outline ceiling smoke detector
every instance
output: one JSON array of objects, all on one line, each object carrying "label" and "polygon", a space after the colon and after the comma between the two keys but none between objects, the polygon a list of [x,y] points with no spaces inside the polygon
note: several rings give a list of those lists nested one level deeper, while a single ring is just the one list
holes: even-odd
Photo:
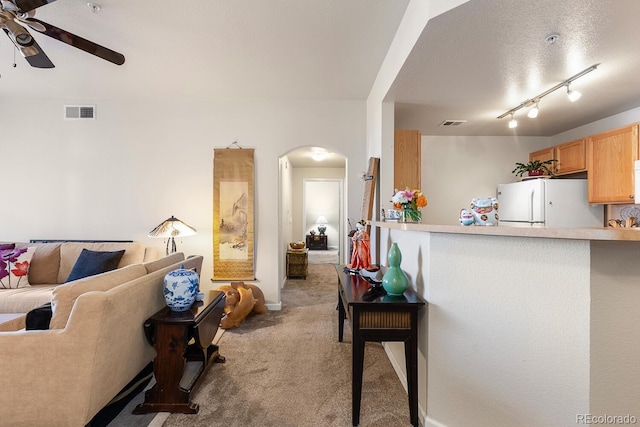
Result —
[{"label": "ceiling smoke detector", "polygon": [[550,34],[545,38],[545,42],[550,45],[554,44],[559,38],[560,37],[559,34]]}]

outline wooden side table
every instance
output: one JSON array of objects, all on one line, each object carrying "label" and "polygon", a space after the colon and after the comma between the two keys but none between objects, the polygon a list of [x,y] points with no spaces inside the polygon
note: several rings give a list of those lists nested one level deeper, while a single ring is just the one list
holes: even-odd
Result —
[{"label": "wooden side table", "polygon": [[155,314],[144,323],[145,335],[157,352],[154,364],[155,385],[145,393],[144,403],[137,405],[132,413],[141,414],[153,412],[175,412],[193,414],[198,412],[200,406],[190,401],[191,394],[212,362],[224,363],[224,357],[220,356],[218,346],[212,343],[222,317],[225,303],[225,294],[220,291],[210,291],[204,301],[196,301],[189,310],[182,312],[173,312],[167,306]]},{"label": "wooden side table", "polygon": [[287,279],[292,278],[302,278],[306,280],[307,275],[308,257],[308,249],[304,249],[298,250],[288,249],[286,256],[286,273]]},{"label": "wooden side table", "polygon": [[404,342],[410,419],[413,426],[418,426],[418,313],[426,303],[410,288],[401,296],[384,296],[367,302],[361,298],[372,285],[358,275],[352,275],[343,271],[344,266],[336,265],[338,279],[338,341],[343,342],[344,319],[349,319],[352,331],[352,426],[359,425],[362,386],[363,382],[363,364],[366,341],[380,342],[385,341],[397,341]]}]

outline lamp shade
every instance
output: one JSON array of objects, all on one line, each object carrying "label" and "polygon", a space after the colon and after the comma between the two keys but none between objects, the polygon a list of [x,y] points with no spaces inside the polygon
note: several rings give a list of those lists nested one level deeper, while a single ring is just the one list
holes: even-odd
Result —
[{"label": "lamp shade", "polygon": [[329,221],[322,215],[320,215],[317,219],[315,223],[318,224],[322,224],[322,225],[327,223]]},{"label": "lamp shade", "polygon": [[196,230],[190,226],[178,219],[173,216],[164,221],[148,233],[148,237],[167,238],[171,237],[184,236],[190,236],[196,234]]},{"label": "lamp shade", "polygon": [[166,251],[166,255],[176,252],[175,237],[191,236],[196,234],[196,230],[173,216],[164,221],[148,233],[148,237],[163,238],[167,238]]}]

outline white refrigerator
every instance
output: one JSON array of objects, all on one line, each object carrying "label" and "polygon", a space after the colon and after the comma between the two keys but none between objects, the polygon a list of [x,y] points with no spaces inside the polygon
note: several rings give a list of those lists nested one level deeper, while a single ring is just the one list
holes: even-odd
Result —
[{"label": "white refrigerator", "polygon": [[587,179],[556,179],[540,178],[505,184],[498,185],[497,190],[499,225],[527,227],[531,226],[536,227],[572,228],[577,227],[604,227],[604,205],[588,205]]}]

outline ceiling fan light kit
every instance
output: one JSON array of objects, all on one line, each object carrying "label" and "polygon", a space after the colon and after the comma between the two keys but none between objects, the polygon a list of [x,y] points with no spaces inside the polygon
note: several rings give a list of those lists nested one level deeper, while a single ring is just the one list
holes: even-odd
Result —
[{"label": "ceiling fan light kit", "polygon": [[[54,68],[54,65],[30,34],[28,28],[91,54],[117,65],[122,65],[125,61],[124,55],[47,23],[34,18],[35,13],[37,8],[44,6],[57,0],[0,0],[0,26],[5,32],[16,48],[32,67],[41,68]],[[100,10],[100,6],[94,3],[86,3],[95,14]]]},{"label": "ceiling fan light kit", "polygon": [[517,127],[517,121],[514,120],[514,113],[523,108],[531,107],[527,115],[531,118],[537,118],[539,111],[538,104],[542,98],[561,88],[566,87],[567,95],[570,101],[574,102],[580,98],[581,96],[580,92],[572,90],[569,87],[572,82],[594,70],[601,64],[599,63],[591,66],[585,69],[547,90],[523,102],[517,106],[509,110],[497,117],[499,120],[510,115],[509,128],[513,128]]}]

